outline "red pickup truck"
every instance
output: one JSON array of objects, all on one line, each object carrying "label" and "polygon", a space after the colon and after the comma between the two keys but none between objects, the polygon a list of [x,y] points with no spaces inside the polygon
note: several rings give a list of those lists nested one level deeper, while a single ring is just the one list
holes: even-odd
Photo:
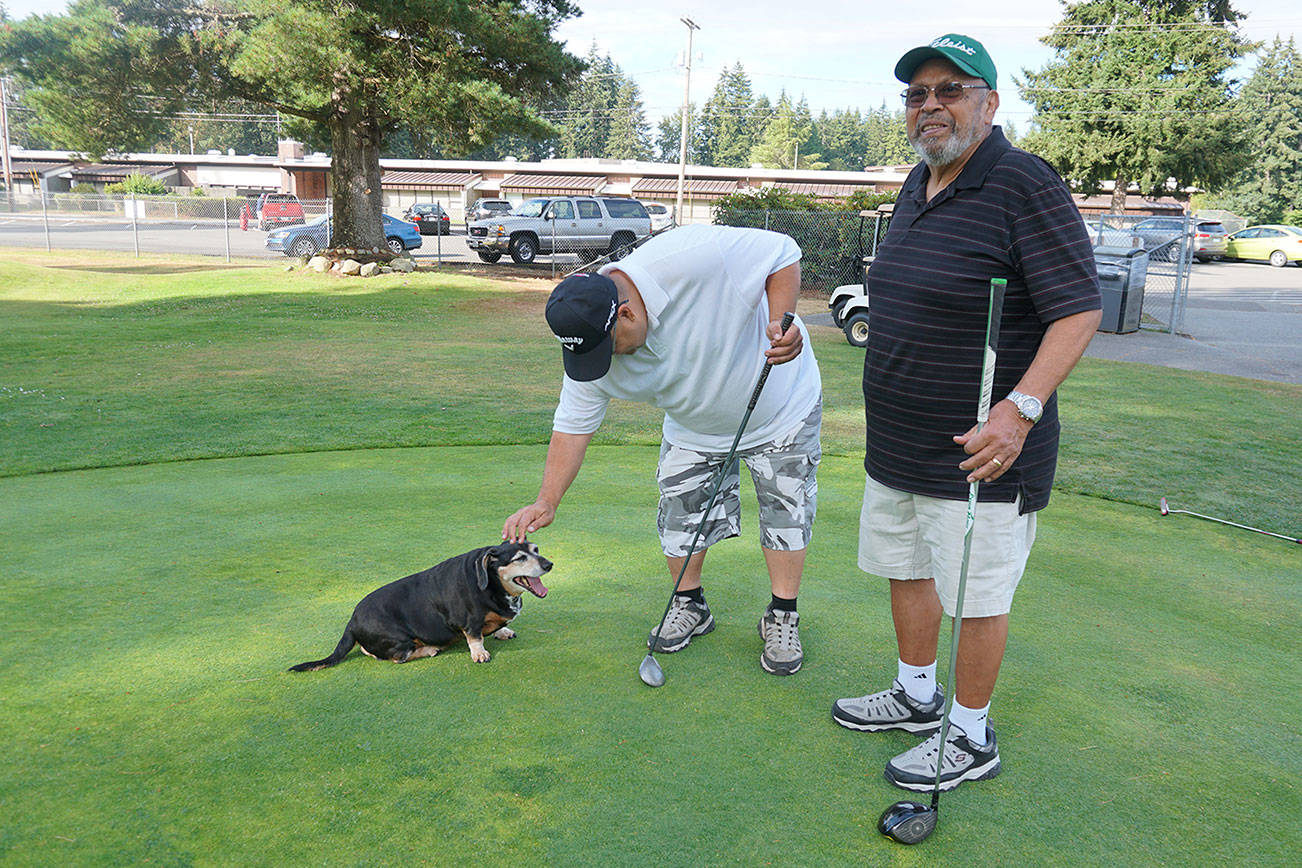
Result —
[{"label": "red pickup truck", "polygon": [[263,231],[278,227],[305,223],[303,207],[295,195],[288,193],[263,193],[258,199],[255,210],[258,228]]}]

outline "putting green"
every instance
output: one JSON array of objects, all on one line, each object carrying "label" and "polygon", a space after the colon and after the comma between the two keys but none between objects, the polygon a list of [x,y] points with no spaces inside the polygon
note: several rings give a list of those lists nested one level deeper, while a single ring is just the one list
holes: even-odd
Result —
[{"label": "putting green", "polygon": [[[853,566],[862,468],[856,458],[828,457],[820,474],[820,511],[801,600],[805,669],[781,680],[760,671],[755,623],[768,596],[748,494],[744,538],[719,544],[707,564],[707,594],[720,626],[681,653],[661,656],[668,684],[653,691],[637,679],[646,634],[662,610],[669,581],[654,535],[654,447],[594,447],[554,526],[534,537],[555,565],[546,600],[526,599],[513,642],[491,643],[493,662],[475,666],[464,650],[398,667],[354,655],[331,671],[291,675],[285,667],[330,651],[356,601],[371,588],[496,538],[505,515],[535,496],[543,446],[356,451],[187,462],[0,479],[5,631],[0,641],[0,725],[10,738],[0,773],[0,860],[9,865],[444,864],[466,858],[560,865],[781,865],[870,864],[1288,864],[1301,844],[1295,643],[1302,599],[1297,546],[1143,508],[1056,493],[1014,610],[1013,634],[993,712],[1006,768],[1000,778],[946,795],[937,832],[915,851],[879,839],[872,827],[880,811],[902,795],[880,777],[883,763],[912,744],[904,734],[858,735],[833,725],[828,712],[834,698],[887,686],[895,654],[884,587]],[[1271,830],[1246,844],[1223,827]]]}]

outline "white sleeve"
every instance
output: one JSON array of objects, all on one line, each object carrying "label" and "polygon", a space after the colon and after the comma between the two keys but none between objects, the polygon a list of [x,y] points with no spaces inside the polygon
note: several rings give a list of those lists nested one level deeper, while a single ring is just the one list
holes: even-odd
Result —
[{"label": "white sleeve", "polygon": [[769,276],[801,260],[803,254],[796,242],[788,235],[765,230],[755,229],[727,235],[728,243],[721,251],[725,267],[731,276],[734,287],[749,307],[761,304],[765,296],[765,284]]},{"label": "white sleeve", "polygon": [[560,397],[553,419],[553,430],[565,434],[590,434],[598,430],[604,418],[610,399],[590,382],[578,382],[566,376],[563,381]]}]

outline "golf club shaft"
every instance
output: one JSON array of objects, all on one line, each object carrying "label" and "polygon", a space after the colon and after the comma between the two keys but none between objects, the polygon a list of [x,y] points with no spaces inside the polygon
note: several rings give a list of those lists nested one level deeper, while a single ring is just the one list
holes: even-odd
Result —
[{"label": "golf club shaft", "polygon": [[1186,510],[1178,509],[1170,509],[1167,505],[1166,499],[1162,497],[1163,514],[1184,514],[1242,529],[1300,544],[1302,544],[1302,538],[1293,537],[1265,530]]},{"label": "golf club shaft", "polygon": [[[951,646],[947,679],[950,687],[942,717],[936,775],[931,804],[932,810],[938,810],[939,799],[950,713],[957,696],[957,686],[954,681],[961,631],[962,616],[969,565],[979,486],[979,482],[975,480],[969,484],[963,553],[952,624]],[[992,396],[1001,317],[1006,281],[997,278],[990,281],[990,288],[977,415],[977,434],[981,431],[988,419]]]},{"label": "golf club shaft", "polygon": [[[773,365],[770,361],[766,361],[753,391],[746,411],[726,457],[716,474],[716,480],[701,519],[692,538],[680,572],[675,582],[661,620],[655,631],[655,637],[648,656],[654,653],[665,620],[672,605],[673,599],[684,577],[697,543],[703,532],[705,524],[721,489],[729,468],[735,456],[740,440]],[[793,322],[795,313],[786,312],[781,320],[780,334],[784,334]]]}]

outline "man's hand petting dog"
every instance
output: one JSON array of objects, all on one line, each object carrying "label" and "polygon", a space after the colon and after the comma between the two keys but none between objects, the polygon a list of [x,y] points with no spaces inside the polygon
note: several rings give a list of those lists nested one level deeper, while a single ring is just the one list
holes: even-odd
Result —
[{"label": "man's hand petting dog", "polygon": [[491,655],[484,647],[483,638],[488,635],[510,640],[517,634],[506,626],[521,610],[521,596],[526,590],[541,599],[549,592],[539,579],[553,567],[532,542],[523,541],[476,549],[372,591],[358,603],[333,653],[329,657],[292,666],[290,671],[313,671],[339,664],[357,644],[367,656],[399,663],[434,655],[465,640],[475,663],[489,662]]}]

